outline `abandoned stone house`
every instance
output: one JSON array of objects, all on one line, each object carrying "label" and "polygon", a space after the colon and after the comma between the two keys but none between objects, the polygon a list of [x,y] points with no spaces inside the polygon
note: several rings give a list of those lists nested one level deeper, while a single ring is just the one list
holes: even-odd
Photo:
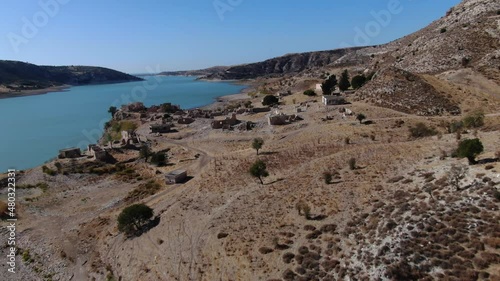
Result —
[{"label": "abandoned stone house", "polygon": [[88,151],[89,155],[93,157],[94,159],[104,161],[108,157],[108,153],[104,149],[99,146],[95,144],[90,144],[92,145],[88,145]]},{"label": "abandoned stone house", "polygon": [[302,118],[296,114],[290,115],[285,114],[276,110],[276,111],[272,113],[267,116],[269,126],[270,125],[285,125],[289,124],[293,122],[302,120]]},{"label": "abandoned stone house", "polygon": [[175,184],[184,182],[187,178],[187,171],[183,170],[175,170],[165,175],[166,183],[169,184]]},{"label": "abandoned stone house", "polygon": [[140,140],[136,133],[134,131],[128,130],[130,131],[122,131],[121,134],[122,137],[120,142],[121,142],[122,145],[128,145],[140,143]]},{"label": "abandoned stone house", "polygon": [[212,129],[229,129],[233,126],[241,122],[236,118],[236,114],[232,114],[232,116],[231,117],[227,117],[223,120],[214,120],[211,124]]},{"label": "abandoned stone house", "polygon": [[59,150],[59,153],[58,158],[62,159],[67,158],[77,158],[81,157],[81,152],[79,148],[69,148],[67,149]]},{"label": "abandoned stone house", "polygon": [[333,95],[324,95],[322,98],[322,103],[325,105],[341,105],[346,103],[345,98],[341,96]]},{"label": "abandoned stone house", "polygon": [[170,124],[152,124],[151,126],[150,124],[150,129],[151,133],[166,133],[170,132],[172,125]]}]

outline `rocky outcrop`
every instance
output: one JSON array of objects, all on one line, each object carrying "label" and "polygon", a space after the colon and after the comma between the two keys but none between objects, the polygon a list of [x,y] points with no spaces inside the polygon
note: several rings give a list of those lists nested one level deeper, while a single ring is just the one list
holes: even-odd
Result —
[{"label": "rocky outcrop", "polygon": [[443,95],[424,79],[420,76],[394,67],[388,67],[377,72],[372,80],[356,92],[356,97],[360,99],[376,105],[411,114],[426,116],[449,114],[454,115],[460,114],[460,107]]}]

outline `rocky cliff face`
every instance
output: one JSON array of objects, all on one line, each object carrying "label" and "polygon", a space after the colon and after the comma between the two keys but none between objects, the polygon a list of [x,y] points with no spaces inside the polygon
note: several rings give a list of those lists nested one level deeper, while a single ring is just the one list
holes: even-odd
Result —
[{"label": "rocky cliff face", "polygon": [[82,85],[104,83],[124,82],[131,81],[140,81],[143,79],[110,69],[100,67],[82,66],[42,66],[16,61],[0,61],[0,85],[25,85],[34,88],[42,88],[57,85],[67,84],[70,85]]},{"label": "rocky cliff face", "polygon": [[[355,52],[362,48],[348,48],[326,51],[312,52],[286,55],[261,62],[231,67],[222,72],[219,72],[206,76],[210,79],[222,79],[226,80],[247,79],[251,79],[264,76],[269,77],[297,73],[315,68],[322,67],[332,64],[347,65],[352,65],[363,61],[363,59],[368,59],[368,57],[359,56],[355,56]],[[344,58],[349,56],[354,58],[346,61]]]}]

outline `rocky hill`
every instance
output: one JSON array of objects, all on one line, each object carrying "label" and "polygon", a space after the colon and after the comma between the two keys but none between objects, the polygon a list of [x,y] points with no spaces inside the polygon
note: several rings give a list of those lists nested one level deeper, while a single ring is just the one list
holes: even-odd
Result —
[{"label": "rocky hill", "polygon": [[261,62],[230,67],[223,72],[218,72],[208,76],[207,78],[228,80],[247,79],[251,79],[264,76],[277,76],[287,74],[299,73],[303,71],[310,70],[314,68],[322,67],[333,63],[346,64],[353,64],[363,62],[359,59],[348,61],[342,61],[342,58],[346,56],[351,55],[361,48],[347,48],[345,49],[341,49],[326,51],[312,52],[293,54],[288,54],[280,57],[274,58]]},{"label": "rocky hill", "polygon": [[453,115],[460,114],[460,109],[458,105],[446,97],[420,76],[404,70],[393,67],[388,67],[378,72],[370,82],[369,82],[356,93],[356,96],[373,104],[397,110],[402,112],[424,116],[429,115],[436,115],[449,114]]},{"label": "rocky hill", "polygon": [[498,79],[498,74],[500,62],[500,31],[499,27],[500,13],[500,2],[483,0],[466,0],[449,10],[446,15],[419,31],[394,42],[389,45],[396,48],[390,55],[396,59],[395,66],[412,72],[423,73],[437,73],[449,70],[470,67],[475,69],[491,79]]},{"label": "rocky hill", "polygon": [[0,61],[0,85],[4,85],[9,88],[17,90],[34,89],[41,89],[53,86],[64,85],[81,85],[105,83],[125,82],[130,81],[139,81],[143,79],[110,69],[100,67],[84,66],[42,66],[16,61]]}]

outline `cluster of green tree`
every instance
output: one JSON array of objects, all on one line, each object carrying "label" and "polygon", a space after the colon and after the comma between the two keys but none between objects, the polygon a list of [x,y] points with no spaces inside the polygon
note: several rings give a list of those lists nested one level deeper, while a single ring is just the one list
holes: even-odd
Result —
[{"label": "cluster of green tree", "polygon": [[355,90],[360,88],[374,76],[371,74],[367,77],[362,74],[354,76],[350,81],[350,76],[348,70],[344,70],[341,74],[339,79],[337,82],[337,77],[334,75],[330,75],[322,84],[323,95],[331,95],[337,85],[341,91],[345,91],[352,87]]}]

